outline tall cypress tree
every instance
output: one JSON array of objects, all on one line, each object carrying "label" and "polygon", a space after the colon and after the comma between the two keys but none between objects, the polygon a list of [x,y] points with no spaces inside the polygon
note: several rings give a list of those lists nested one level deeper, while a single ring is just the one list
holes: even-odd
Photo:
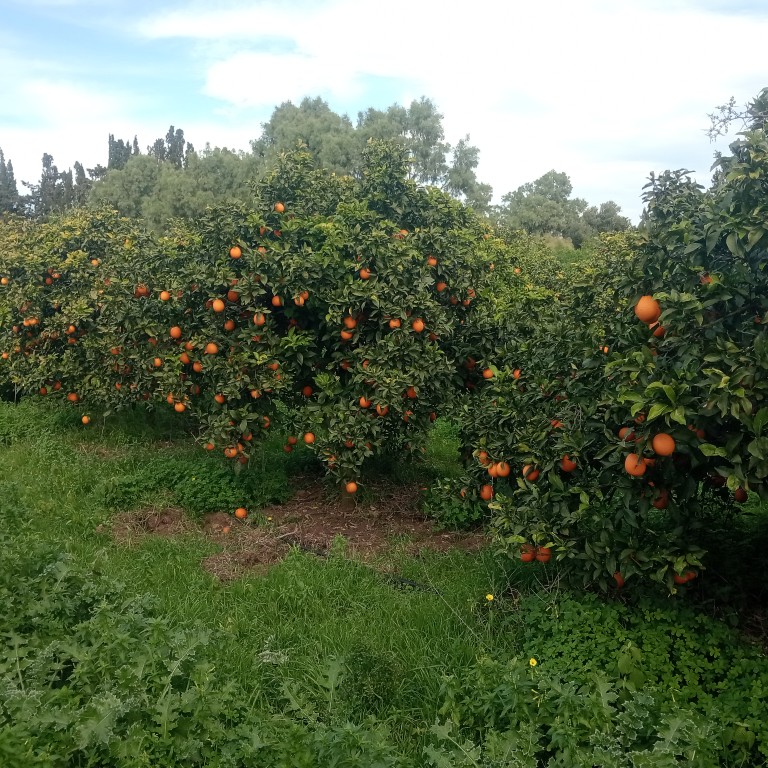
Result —
[{"label": "tall cypress tree", "polygon": [[0,147],[0,213],[10,212],[14,212],[18,210],[19,202],[19,196],[11,160],[5,161],[4,154]]}]

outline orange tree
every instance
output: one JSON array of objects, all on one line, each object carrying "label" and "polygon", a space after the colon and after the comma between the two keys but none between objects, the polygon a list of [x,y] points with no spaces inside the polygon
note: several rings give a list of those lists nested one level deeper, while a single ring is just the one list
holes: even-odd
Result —
[{"label": "orange tree", "polygon": [[159,239],[110,211],[82,212],[38,226],[9,222],[0,235],[0,295],[2,362],[0,377],[19,391],[49,393],[84,407],[110,410],[140,400],[157,407],[171,407],[195,421],[204,447],[245,464],[279,410],[292,437],[285,449],[300,439],[321,455],[331,474],[354,492],[365,459],[380,450],[417,450],[430,422],[451,397],[455,335],[470,319],[487,270],[485,227],[459,203],[435,189],[422,189],[407,179],[407,156],[398,146],[372,142],[357,180],[314,170],[308,153],[282,155],[274,171],[254,187],[253,204],[218,208],[191,225],[178,225]]},{"label": "orange tree", "polygon": [[[495,352],[499,367],[467,404],[465,443],[472,454],[471,470],[490,504],[499,543],[527,560],[557,558],[568,572],[588,582],[621,587],[630,578],[646,577],[667,583],[671,591],[694,578],[702,565],[701,529],[710,514],[745,501],[750,489],[765,495],[768,470],[768,363],[765,324],[768,302],[766,222],[768,149],[764,132],[757,129],[733,144],[733,156],[720,160],[724,170],[714,188],[705,193],[682,173],[667,173],[652,181],[647,190],[648,222],[640,243],[614,238],[597,251],[597,272],[616,298],[609,302],[605,290],[574,284],[561,301],[508,308]],[[586,270],[595,274],[594,261]]]}]

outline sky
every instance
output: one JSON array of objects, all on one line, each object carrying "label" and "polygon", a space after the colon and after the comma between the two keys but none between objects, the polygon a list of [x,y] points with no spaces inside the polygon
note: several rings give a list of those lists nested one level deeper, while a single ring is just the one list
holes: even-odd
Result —
[{"label": "sky", "polygon": [[130,140],[137,134],[142,151],[173,124],[199,149],[207,143],[246,151],[278,104],[319,96],[353,120],[367,107],[384,108],[428,96],[443,114],[446,139],[454,144],[467,134],[480,151],[478,179],[494,186],[494,200],[553,169],[569,174],[576,195],[593,204],[614,199],[635,222],[642,211],[641,191],[650,173],[686,167],[707,184],[715,150],[725,151],[732,136],[713,144],[706,135],[709,113],[732,96],[743,106],[768,84],[768,66],[762,41],[768,40],[768,0],[488,0],[477,4],[459,0],[249,0],[0,0],[0,147],[13,163],[18,182],[39,180],[43,152],[51,154],[60,171],[78,160],[88,167],[107,163],[107,135]]}]

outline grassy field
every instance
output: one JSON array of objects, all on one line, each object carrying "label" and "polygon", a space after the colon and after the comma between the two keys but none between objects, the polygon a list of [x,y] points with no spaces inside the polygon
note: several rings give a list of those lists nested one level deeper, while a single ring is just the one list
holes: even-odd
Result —
[{"label": "grassy field", "polygon": [[[768,663],[759,646],[742,639],[737,630],[676,598],[628,595],[620,601],[570,593],[558,584],[556,565],[525,566],[495,557],[490,547],[415,551],[405,533],[392,537],[387,547],[356,558],[342,536],[321,553],[282,541],[274,564],[222,582],[201,564],[254,530],[276,539],[282,529],[256,510],[288,500],[296,487],[313,482],[314,463],[306,451],[284,454],[278,435],[248,472],[235,476],[181,433],[178,420],[136,411],[82,428],[75,413],[29,401],[0,405],[0,546],[4,555],[0,571],[0,688],[0,766],[339,765],[533,766],[544,765],[765,765],[768,758]],[[451,427],[442,423],[432,435],[424,466],[388,467],[399,504],[436,478],[459,470]],[[135,536],[117,536],[119,526],[173,509],[176,530],[154,532],[134,527]],[[243,503],[252,511],[247,524],[232,521],[230,533],[205,523],[207,513],[232,510]],[[375,489],[362,497],[360,512],[378,502]]]}]

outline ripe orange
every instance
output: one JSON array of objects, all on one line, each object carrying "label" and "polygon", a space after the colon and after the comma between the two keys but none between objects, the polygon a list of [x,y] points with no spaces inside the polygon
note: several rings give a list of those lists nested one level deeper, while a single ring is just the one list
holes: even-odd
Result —
[{"label": "ripe orange", "polygon": [[389,325],[390,329],[393,329],[400,328],[401,324],[401,320],[398,318],[393,318],[389,320]]},{"label": "ripe orange", "polygon": [[615,581],[618,589],[620,589],[624,586],[625,582],[623,575],[617,570],[613,575]]},{"label": "ripe orange", "polygon": [[483,370],[482,375],[484,379],[489,379],[493,378],[494,374],[492,370],[489,368],[487,368]]},{"label": "ripe orange", "polygon": [[521,546],[521,553],[520,557],[522,562],[527,563],[533,562],[536,558],[536,549],[537,549],[534,545],[526,543]]},{"label": "ripe orange", "polygon": [[365,396],[361,396],[359,400],[359,404],[361,408],[366,409],[370,407],[371,403],[371,401],[367,398]]},{"label": "ripe orange", "polygon": [[488,474],[493,478],[498,478],[498,466],[496,462],[491,462],[487,468]]},{"label": "ripe orange", "polygon": [[163,361],[160,357],[155,357],[153,360],[153,364],[155,368],[159,368],[163,366]]},{"label": "ripe orange", "polygon": [[224,301],[220,299],[215,299],[212,303],[212,307],[215,312],[220,313],[224,311],[226,306]]},{"label": "ripe orange", "polygon": [[629,453],[625,459],[624,467],[628,474],[634,477],[640,477],[645,474],[647,467],[646,460],[641,456],[634,453]]},{"label": "ripe orange", "polygon": [[72,392],[67,394],[67,400],[73,403],[74,403],[78,402],[80,398],[78,394],[74,392]]},{"label": "ripe orange", "polygon": [[305,397],[309,397],[313,394],[313,390],[311,386],[307,385],[302,388],[302,393]]},{"label": "ripe orange", "polygon": [[657,338],[663,338],[666,332],[665,328],[660,325],[657,322],[650,325],[649,328],[653,331],[652,335]]},{"label": "ripe orange", "polygon": [[235,517],[242,520],[247,518],[248,514],[246,508],[240,507],[235,510]]},{"label": "ripe orange", "polygon": [[535,559],[539,562],[546,563],[550,561],[551,557],[551,552],[550,548],[546,547],[538,547],[536,551]]},{"label": "ripe orange", "polygon": [[413,321],[412,326],[413,330],[417,333],[423,332],[425,328],[425,324],[423,320],[419,318]]},{"label": "ripe orange", "polygon": [[389,407],[385,405],[380,404],[376,404],[376,411],[379,416],[386,416],[389,411]]},{"label": "ripe orange", "polygon": [[207,355],[214,355],[218,353],[219,349],[217,344],[213,342],[210,342],[206,344],[204,351]]},{"label": "ripe orange", "polygon": [[266,322],[266,318],[264,313],[258,312],[254,314],[253,321],[256,326],[263,326]]},{"label": "ripe orange", "polygon": [[226,398],[223,394],[219,393],[217,393],[214,397],[215,402],[219,404],[223,404],[226,402]]},{"label": "ripe orange", "polygon": [[229,253],[230,257],[234,259],[239,259],[242,255],[242,249],[238,246],[234,246],[230,248]]},{"label": "ripe orange", "polygon": [[657,455],[664,456],[669,456],[675,451],[676,445],[674,439],[669,434],[663,433],[659,433],[652,439],[652,448]]},{"label": "ripe orange", "polygon": [[662,510],[668,508],[669,498],[669,491],[663,488],[658,490],[658,494],[652,502],[652,506],[658,509]]},{"label": "ripe orange", "polygon": [[357,321],[354,317],[346,316],[343,321],[344,326],[349,330],[354,329],[357,325]]},{"label": "ripe orange", "polygon": [[186,409],[186,405],[182,402],[177,402],[174,404],[174,408],[177,413],[181,413],[185,411]]},{"label": "ripe orange", "polygon": [[480,498],[485,501],[488,501],[492,499],[494,494],[492,485],[486,484],[481,487],[480,492]]},{"label": "ripe orange", "polygon": [[88,425],[91,421],[90,416],[86,415],[83,415],[81,419],[82,424],[84,425]]},{"label": "ripe orange", "polygon": [[517,380],[521,378],[521,369],[514,369],[513,374],[513,378]]},{"label": "ripe orange", "polygon": [[303,439],[306,444],[309,445],[313,444],[315,442],[316,438],[314,434],[310,432],[308,432],[304,434]]},{"label": "ripe orange", "polygon": [[427,259],[427,263],[428,265],[433,267],[437,265],[438,261],[437,260],[434,256],[430,255]]},{"label": "ripe orange", "polygon": [[340,336],[342,340],[348,341],[352,339],[353,338],[353,334],[351,331],[347,330],[341,330],[340,332]]},{"label": "ripe orange", "polygon": [[276,295],[272,297],[271,302],[272,306],[277,307],[283,306],[283,302],[281,297]]},{"label": "ripe orange", "polygon": [[234,320],[230,318],[230,319],[226,320],[224,324],[224,330],[230,332],[234,330],[236,326],[235,322]]},{"label": "ripe orange", "polygon": [[370,279],[371,273],[367,268],[363,268],[359,270],[359,277],[364,280]]},{"label": "ripe orange", "polygon": [[569,473],[574,471],[577,467],[577,462],[573,461],[567,454],[562,457],[561,464],[561,468],[563,472]]},{"label": "ripe orange", "polygon": [[443,281],[440,281],[436,283],[436,289],[438,292],[442,292],[446,290],[448,284]]},{"label": "ripe orange", "polygon": [[540,475],[540,471],[533,465],[526,465],[523,467],[522,474],[523,478],[532,483],[536,482]]},{"label": "ripe orange", "polygon": [[630,427],[624,427],[619,430],[618,435],[621,440],[626,441],[631,441],[636,440],[635,434]]},{"label": "ripe orange", "polygon": [[195,361],[192,366],[194,371],[197,373],[201,373],[203,370],[203,365],[201,361]]},{"label": "ripe orange", "polygon": [[238,450],[233,446],[229,446],[224,449],[224,453],[225,457],[229,458],[233,458],[237,456]]},{"label": "ripe orange", "polygon": [[178,340],[182,337],[182,329],[178,326],[172,326],[169,333],[171,338]]},{"label": "ripe orange", "polygon": [[734,500],[739,503],[743,503],[747,501],[748,495],[747,491],[743,488],[739,486],[734,493]]},{"label": "ripe orange", "polygon": [[477,455],[477,458],[480,464],[487,466],[490,462],[488,453],[484,450],[480,450]]},{"label": "ripe orange", "polygon": [[502,478],[507,477],[511,474],[511,467],[507,462],[501,461],[496,466],[496,470],[497,476]]},{"label": "ripe orange", "polygon": [[160,292],[159,297],[162,301],[166,301],[170,300],[171,296],[170,292],[166,290],[164,290]]},{"label": "ripe orange", "polygon": [[661,314],[661,308],[658,302],[650,295],[644,295],[639,299],[634,308],[634,311],[639,320],[648,324],[655,323],[659,318]]},{"label": "ripe orange", "polygon": [[285,207],[284,203],[280,202],[275,202],[274,207],[275,212],[279,213],[283,213],[285,211]]},{"label": "ripe orange", "polygon": [[227,300],[232,303],[236,303],[239,301],[240,295],[236,290],[230,289],[227,293]]},{"label": "ripe orange", "polygon": [[358,488],[358,484],[354,481],[350,481],[345,484],[345,489],[348,494],[353,494],[357,492]]}]

